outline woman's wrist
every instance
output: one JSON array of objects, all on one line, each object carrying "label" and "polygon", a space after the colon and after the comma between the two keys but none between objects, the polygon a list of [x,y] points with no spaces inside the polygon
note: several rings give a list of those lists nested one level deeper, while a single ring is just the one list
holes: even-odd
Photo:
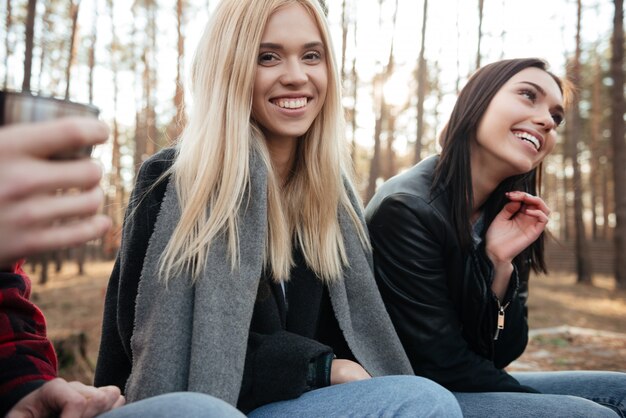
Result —
[{"label": "woman's wrist", "polygon": [[501,301],[506,293],[507,288],[508,288],[511,276],[514,271],[514,265],[510,262],[501,262],[497,264],[494,263],[494,269],[493,280],[491,285],[491,289],[498,299]]}]

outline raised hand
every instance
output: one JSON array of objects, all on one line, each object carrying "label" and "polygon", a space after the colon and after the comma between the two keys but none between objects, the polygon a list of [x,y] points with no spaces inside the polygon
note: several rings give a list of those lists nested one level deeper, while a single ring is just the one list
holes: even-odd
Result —
[{"label": "raised hand", "polygon": [[[67,118],[34,124],[18,124],[0,128],[0,237],[0,268],[4,268],[19,258],[43,251],[77,245],[102,235],[110,225],[110,220],[102,215],[97,215],[97,211],[104,198],[98,186],[103,171],[95,162],[86,159],[72,160],[51,160],[55,155],[104,142],[108,136],[108,128],[102,122],[88,118]],[[66,193],[70,189],[75,192]]]},{"label": "raised hand", "polygon": [[515,191],[506,194],[510,200],[493,220],[486,233],[486,253],[494,264],[509,263],[520,253],[534,242],[544,230],[549,220],[550,210],[541,198],[522,192]]}]

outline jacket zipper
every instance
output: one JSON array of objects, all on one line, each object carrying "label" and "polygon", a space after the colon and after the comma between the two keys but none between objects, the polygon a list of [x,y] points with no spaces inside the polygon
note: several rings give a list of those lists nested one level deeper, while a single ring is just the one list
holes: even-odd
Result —
[{"label": "jacket zipper", "polygon": [[499,335],[501,331],[502,329],[503,331],[505,324],[505,311],[508,306],[509,306],[510,302],[510,300],[506,305],[502,306],[499,300],[496,296],[497,308],[498,306],[497,319],[497,327],[496,327],[494,336],[493,341],[498,340]]}]

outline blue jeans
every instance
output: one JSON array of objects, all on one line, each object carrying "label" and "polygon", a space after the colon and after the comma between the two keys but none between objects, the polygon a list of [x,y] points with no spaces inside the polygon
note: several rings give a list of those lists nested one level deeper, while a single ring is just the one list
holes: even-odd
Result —
[{"label": "blue jeans", "polygon": [[307,392],[296,399],[272,403],[253,410],[248,416],[253,418],[308,417],[399,417],[461,417],[461,411],[452,393],[441,386],[427,379],[415,376],[387,376],[335,385]]},{"label": "blue jeans", "polygon": [[99,416],[99,418],[161,418],[180,417],[199,418],[203,417],[210,418],[245,418],[245,415],[232,406],[225,402],[209,395],[191,392],[176,392],[153,397],[134,402],[108,412]]},{"label": "blue jeans", "polygon": [[576,371],[572,372],[515,372],[510,374],[522,384],[529,386],[541,392],[542,394],[493,392],[489,393],[455,393],[465,417],[522,417],[526,418],[539,417],[591,418],[596,417],[626,417],[626,373],[610,372],[593,372]]}]

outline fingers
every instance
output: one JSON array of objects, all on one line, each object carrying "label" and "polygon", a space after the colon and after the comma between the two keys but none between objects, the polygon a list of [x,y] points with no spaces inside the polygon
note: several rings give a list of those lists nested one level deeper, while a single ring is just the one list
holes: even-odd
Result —
[{"label": "fingers", "polygon": [[[57,224],[22,230],[17,229],[8,231],[7,236],[11,236],[12,240],[0,241],[0,265],[7,265],[20,258],[51,250],[70,247],[74,247],[102,236],[111,227],[111,219],[104,215],[95,215],[88,218]],[[5,236],[3,228],[0,235]]]},{"label": "fingers", "polygon": [[518,213],[522,205],[522,203],[518,201],[511,201],[504,205],[504,206],[498,215],[504,217],[504,219],[508,220],[510,219]]},{"label": "fingers", "polygon": [[62,189],[76,188],[81,189],[91,189],[98,184],[102,176],[102,169],[96,162],[89,160],[61,161],[24,160],[17,164],[12,164],[0,169],[0,177],[2,181],[2,187],[0,187],[0,201],[14,200],[40,193],[50,193]]},{"label": "fingers", "polygon": [[549,216],[551,212],[547,205],[540,197],[532,195],[528,193],[516,191],[506,193],[507,198],[513,201],[521,202],[529,206],[535,206],[542,210],[545,214]]},{"label": "fingers", "polygon": [[528,216],[530,216],[537,219],[537,221],[541,223],[546,224],[549,222],[549,218],[543,211],[536,209],[523,208],[523,213]]},{"label": "fingers", "polygon": [[70,384],[61,378],[57,378],[45,384],[42,388],[42,398],[44,407],[42,416],[56,415],[56,413],[61,412],[60,416],[64,418],[77,417],[81,417],[86,405],[86,400],[81,394],[74,390]]},{"label": "fingers", "polygon": [[[119,400],[121,396],[119,388],[113,386],[109,386],[98,388],[91,386],[87,386],[79,382],[70,382],[69,385],[78,393],[84,397],[85,401],[84,408],[79,416],[83,418],[90,418],[112,409]],[[62,418],[66,417],[65,410],[61,415]],[[74,416],[68,414],[67,417]]]},{"label": "fingers", "polygon": [[31,124],[19,124],[11,125],[0,130],[0,144],[3,152],[26,154],[42,158],[48,158],[62,151],[69,149],[76,149],[101,143],[108,139],[109,131],[105,124],[93,118],[72,117]]},{"label": "fingers", "polygon": [[70,218],[81,218],[94,215],[104,200],[103,192],[99,187],[95,187],[89,191],[51,195],[47,194],[36,195],[29,199],[16,202],[14,205],[4,209],[0,209],[4,212],[2,216],[5,222],[11,222],[17,227],[24,229],[35,228],[48,225],[57,220],[61,221]]},{"label": "fingers", "polygon": [[111,227],[111,221],[106,215],[95,215],[95,216],[67,223],[55,225],[39,230],[30,231],[24,243],[25,253],[36,253],[58,248],[73,247],[100,237]]}]

